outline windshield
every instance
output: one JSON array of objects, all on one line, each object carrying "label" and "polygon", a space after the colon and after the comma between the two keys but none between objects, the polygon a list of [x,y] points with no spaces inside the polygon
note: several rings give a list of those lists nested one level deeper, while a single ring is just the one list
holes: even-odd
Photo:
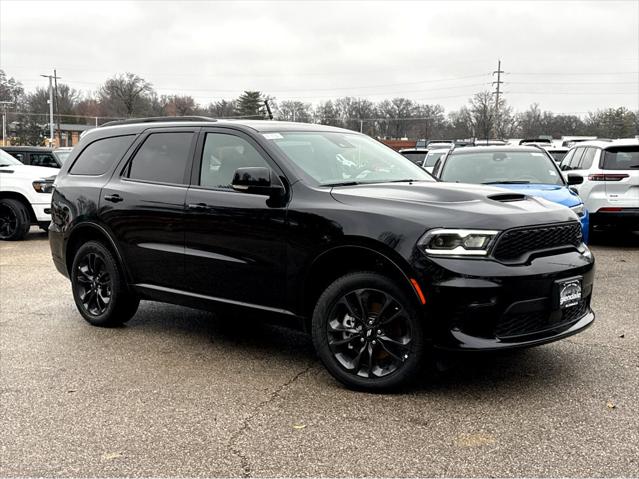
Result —
[{"label": "windshield", "polygon": [[5,151],[0,149],[0,166],[2,166],[21,165],[22,163],[18,160]]},{"label": "windshield", "polygon": [[55,151],[53,152],[56,157],[58,158],[61,163],[64,163],[67,159],[71,153],[70,149],[69,151]]},{"label": "windshield", "polygon": [[425,167],[433,167],[438,159],[446,152],[430,152],[426,157],[425,161],[423,165]]},{"label": "windshield", "polygon": [[335,132],[282,132],[280,133],[265,133],[264,137],[273,141],[291,162],[306,174],[323,186],[359,183],[371,183],[412,180],[419,181],[435,181],[432,177],[418,166],[409,161],[401,155],[373,139],[364,135]]},{"label": "windshield", "polygon": [[552,184],[562,185],[564,184],[552,160],[545,154],[541,152],[521,151],[503,151],[471,152],[466,153],[462,152],[451,154],[445,163],[441,175],[441,180],[451,182],[459,182],[481,184],[515,183]]},{"label": "windshield", "polygon": [[401,152],[402,155],[410,160],[417,165],[421,165],[424,160],[426,156],[426,152]]}]

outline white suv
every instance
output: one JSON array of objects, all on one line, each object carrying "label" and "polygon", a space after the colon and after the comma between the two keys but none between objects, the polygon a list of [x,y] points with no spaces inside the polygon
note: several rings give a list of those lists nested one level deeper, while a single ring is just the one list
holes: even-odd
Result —
[{"label": "white suv", "polygon": [[22,240],[28,232],[31,225],[35,224],[46,230],[50,222],[51,198],[55,176],[51,176],[52,168],[25,165],[4,151],[0,149],[0,240]]},{"label": "white suv", "polygon": [[639,141],[633,139],[608,141],[593,141],[581,142],[572,147],[561,163],[560,168],[564,174],[578,175],[583,177],[583,183],[576,186],[578,192],[590,214],[590,225],[619,226],[633,230],[639,230]]}]

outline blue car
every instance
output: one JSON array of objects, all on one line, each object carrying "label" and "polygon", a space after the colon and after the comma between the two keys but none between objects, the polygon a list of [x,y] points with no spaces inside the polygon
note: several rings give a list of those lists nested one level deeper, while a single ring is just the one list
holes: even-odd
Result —
[{"label": "blue car", "polygon": [[439,159],[431,174],[441,181],[482,184],[497,186],[524,194],[543,198],[570,208],[575,212],[581,223],[584,242],[588,242],[589,222],[589,215],[579,195],[570,187],[583,181],[581,177],[568,175],[568,181],[565,180],[553,159],[545,150],[535,146],[491,146],[487,147],[470,147],[450,150],[445,157]]}]

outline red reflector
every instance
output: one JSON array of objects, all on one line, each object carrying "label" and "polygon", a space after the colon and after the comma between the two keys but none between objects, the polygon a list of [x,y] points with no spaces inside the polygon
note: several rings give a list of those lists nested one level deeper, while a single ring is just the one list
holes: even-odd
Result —
[{"label": "red reflector", "polygon": [[618,212],[622,211],[622,208],[614,207],[606,207],[598,209],[598,212]]},{"label": "red reflector", "polygon": [[410,281],[416,292],[417,293],[422,304],[426,304],[426,300],[424,295],[418,283],[415,279],[411,278]]},{"label": "red reflector", "polygon": [[619,181],[625,178],[627,178],[630,176],[627,174],[592,174],[587,177],[591,181]]}]

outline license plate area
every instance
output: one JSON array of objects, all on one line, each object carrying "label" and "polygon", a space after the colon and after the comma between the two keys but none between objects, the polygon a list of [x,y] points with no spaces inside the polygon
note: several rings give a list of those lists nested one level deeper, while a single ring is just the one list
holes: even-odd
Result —
[{"label": "license plate area", "polygon": [[554,295],[555,309],[565,309],[576,305],[581,301],[583,294],[583,278],[580,276],[571,278],[559,280],[555,282],[555,291]]}]

